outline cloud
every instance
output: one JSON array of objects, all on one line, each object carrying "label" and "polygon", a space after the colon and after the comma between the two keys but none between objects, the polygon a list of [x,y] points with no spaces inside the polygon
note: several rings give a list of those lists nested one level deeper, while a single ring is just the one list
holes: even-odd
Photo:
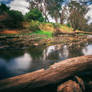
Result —
[{"label": "cloud", "polygon": [[15,0],[11,1],[10,5],[9,3],[10,9],[17,10],[23,13],[24,14],[28,12],[29,10],[28,11],[29,4],[30,3],[25,0]]}]

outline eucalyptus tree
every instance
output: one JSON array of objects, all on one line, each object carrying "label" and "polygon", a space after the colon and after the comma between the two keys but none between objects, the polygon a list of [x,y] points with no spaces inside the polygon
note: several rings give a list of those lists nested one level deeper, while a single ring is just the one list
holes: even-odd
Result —
[{"label": "eucalyptus tree", "polygon": [[38,8],[36,9],[40,10],[45,18],[46,21],[49,21],[47,13],[47,5],[46,0],[30,0],[32,1],[28,0],[30,1],[30,5],[29,9]]},{"label": "eucalyptus tree", "polygon": [[75,32],[76,29],[83,30],[84,29],[87,24],[86,25],[87,21],[85,18],[85,14],[86,14],[88,10],[86,6],[85,5],[81,5],[81,4],[75,1],[71,1],[71,3],[69,5],[69,14],[70,12],[69,16],[68,21],[74,29]]},{"label": "eucalyptus tree", "polygon": [[58,18],[61,18],[61,14],[62,6],[61,8],[62,4],[62,2],[65,0],[46,0],[47,7],[48,13],[49,15],[50,13],[51,17],[55,19],[56,23],[58,22]]},{"label": "eucalyptus tree", "polygon": [[50,20],[48,19],[49,15],[53,18],[54,18],[56,22],[58,22],[58,18],[63,19],[61,17],[62,13],[61,15],[62,8],[61,5],[62,7],[62,2],[66,0],[31,0],[30,3],[30,9],[33,8],[37,8],[41,11],[44,16],[45,16],[46,20]]}]

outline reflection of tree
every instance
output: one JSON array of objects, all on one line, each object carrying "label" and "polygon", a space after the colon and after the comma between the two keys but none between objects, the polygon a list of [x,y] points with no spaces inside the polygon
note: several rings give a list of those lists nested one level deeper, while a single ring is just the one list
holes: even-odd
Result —
[{"label": "reflection of tree", "polygon": [[90,45],[86,45],[83,49],[82,51],[84,55],[92,55],[92,44],[88,44]]},{"label": "reflection of tree", "polygon": [[69,51],[69,57],[71,57],[82,56],[83,55],[82,50],[84,46],[85,48],[85,44],[79,45],[81,44],[72,44],[74,45],[70,46]]},{"label": "reflection of tree", "polygon": [[67,46],[56,45],[54,46],[50,46],[46,49],[44,50],[43,55],[43,59],[45,60],[49,60],[47,59],[52,60],[57,60],[55,61],[62,60],[68,58],[68,51]]},{"label": "reflection of tree", "polygon": [[24,54],[24,50],[11,49],[7,49],[6,51],[6,49],[2,49],[1,51],[0,49],[0,57],[2,58],[9,59],[20,56]]},{"label": "reflection of tree", "polygon": [[37,58],[41,56],[42,56],[43,49],[46,47],[42,46],[36,47],[32,46],[26,50],[28,51],[26,52],[29,52],[33,58]]}]

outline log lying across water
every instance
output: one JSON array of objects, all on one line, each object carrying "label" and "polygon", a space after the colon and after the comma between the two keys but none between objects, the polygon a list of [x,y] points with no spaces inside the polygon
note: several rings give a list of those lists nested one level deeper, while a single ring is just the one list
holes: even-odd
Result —
[{"label": "log lying across water", "polygon": [[10,78],[3,80],[0,81],[0,92],[4,90],[8,90],[13,89],[11,90],[20,89],[26,88],[24,89],[30,88],[30,89],[38,87],[42,87],[47,85],[50,84],[54,84],[59,82],[71,76],[73,76],[80,72],[82,72],[89,69],[91,70],[92,68],[92,55],[88,55],[90,56],[83,56],[69,59],[56,63],[55,64],[50,66],[47,70],[42,69],[34,72],[25,74]]}]

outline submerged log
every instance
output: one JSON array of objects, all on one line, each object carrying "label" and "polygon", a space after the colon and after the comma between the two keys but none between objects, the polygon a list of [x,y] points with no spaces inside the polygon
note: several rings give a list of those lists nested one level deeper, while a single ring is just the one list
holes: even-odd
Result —
[{"label": "submerged log", "polygon": [[85,56],[77,57],[69,59],[56,63],[55,64],[50,66],[47,70],[42,69],[34,72],[25,74],[10,78],[3,80],[0,81],[0,92],[4,90],[9,90],[13,89],[11,90],[20,89],[26,89],[30,88],[31,89],[33,88],[47,86],[45,85],[57,83],[71,76],[73,76],[84,71],[90,69],[91,71],[92,67],[92,55],[88,55],[90,56]]}]

